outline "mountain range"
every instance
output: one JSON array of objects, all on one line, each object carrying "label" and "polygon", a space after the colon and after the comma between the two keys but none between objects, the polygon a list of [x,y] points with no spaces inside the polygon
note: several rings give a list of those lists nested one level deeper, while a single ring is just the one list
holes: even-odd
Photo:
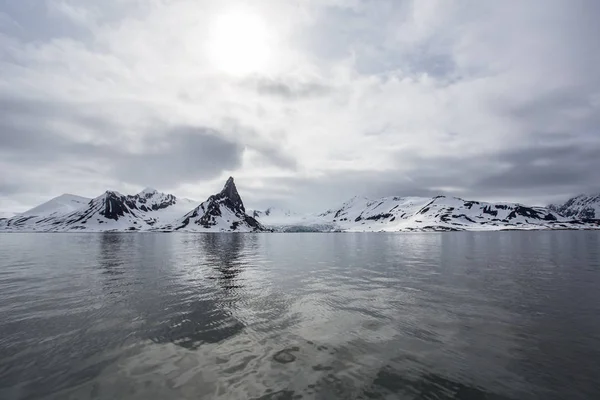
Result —
[{"label": "mountain range", "polygon": [[25,231],[58,232],[82,231],[87,232],[121,231],[202,232],[301,232],[306,231],[325,232],[426,231],[580,229],[600,229],[600,196],[578,196],[561,205],[552,205],[548,207],[533,207],[515,203],[489,203],[444,196],[429,197],[387,197],[374,200],[362,197],[355,197],[336,208],[317,214],[302,215],[288,210],[270,208],[263,211],[246,209],[234,183],[234,179],[230,177],[221,191],[201,203],[148,188],[134,195],[124,195],[114,191],[107,191],[98,197],[91,199],[70,194],[64,194],[12,218],[0,218],[0,231],[11,232]]}]

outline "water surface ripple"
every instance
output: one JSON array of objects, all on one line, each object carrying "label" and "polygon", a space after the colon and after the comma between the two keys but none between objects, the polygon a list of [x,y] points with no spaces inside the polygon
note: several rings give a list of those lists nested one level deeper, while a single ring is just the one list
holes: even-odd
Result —
[{"label": "water surface ripple", "polygon": [[600,235],[596,232],[549,232],[479,232],[387,234],[161,234],[152,233],[54,234],[0,234],[0,399],[426,399],[600,399]]}]

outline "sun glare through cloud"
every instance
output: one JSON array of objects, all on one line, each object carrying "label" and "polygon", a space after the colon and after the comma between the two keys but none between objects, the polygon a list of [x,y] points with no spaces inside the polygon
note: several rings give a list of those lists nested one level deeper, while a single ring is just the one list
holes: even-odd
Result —
[{"label": "sun glare through cloud", "polygon": [[209,57],[214,66],[224,72],[238,76],[260,71],[267,68],[271,54],[269,46],[269,33],[265,22],[262,17],[251,11],[241,10],[227,12],[217,16],[212,23],[210,28],[208,49]]}]

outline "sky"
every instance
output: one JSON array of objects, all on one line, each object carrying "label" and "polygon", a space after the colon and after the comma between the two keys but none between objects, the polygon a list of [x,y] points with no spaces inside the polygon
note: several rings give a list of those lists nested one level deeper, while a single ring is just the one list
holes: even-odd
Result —
[{"label": "sky", "polygon": [[250,1],[158,0],[0,0],[0,213],[19,212],[66,192],[94,198],[108,189],[134,194],[147,186],[199,201],[220,190],[228,176],[233,176],[247,208],[283,207],[304,212],[326,210],[357,194],[370,197],[451,195],[469,199],[519,202],[540,205],[563,200],[575,194],[600,192],[600,23],[600,2],[593,0],[374,0],[254,0]]}]

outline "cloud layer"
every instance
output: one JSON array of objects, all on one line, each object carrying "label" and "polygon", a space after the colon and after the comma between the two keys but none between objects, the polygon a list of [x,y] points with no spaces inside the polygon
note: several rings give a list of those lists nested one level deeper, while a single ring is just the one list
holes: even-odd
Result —
[{"label": "cloud layer", "polygon": [[[277,205],[307,210],[325,209],[353,195],[419,195],[450,194],[468,198],[518,201],[543,204],[578,193],[600,191],[600,71],[600,26],[595,22],[600,6],[595,0],[470,1],[462,0],[365,0],[214,2],[195,0],[163,1],[108,0],[101,2],[25,0],[0,4],[0,211],[21,211],[66,191],[93,197],[108,188],[130,193],[148,186],[201,200],[218,189],[226,176],[234,175],[249,207]],[[230,12],[253,14],[264,21],[270,56],[262,70],[232,75],[212,62],[206,50],[211,47],[211,22]]]}]

